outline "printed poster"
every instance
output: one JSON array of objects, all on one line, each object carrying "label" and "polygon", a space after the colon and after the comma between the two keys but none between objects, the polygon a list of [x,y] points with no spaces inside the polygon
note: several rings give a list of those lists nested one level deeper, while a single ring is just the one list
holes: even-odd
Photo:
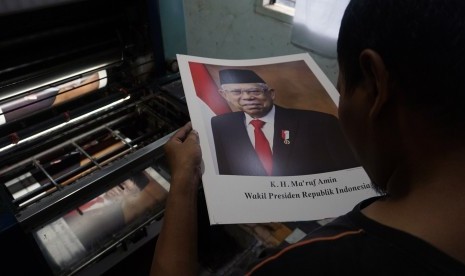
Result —
[{"label": "printed poster", "polygon": [[308,53],[277,57],[243,60],[224,60],[182,55],[177,55],[182,80],[193,128],[198,130],[203,161],[203,171],[202,180],[211,224],[256,223],[316,220],[335,217],[346,213],[362,200],[377,195],[373,189],[370,180],[356,159],[339,125],[337,110],[339,95],[336,89]]}]

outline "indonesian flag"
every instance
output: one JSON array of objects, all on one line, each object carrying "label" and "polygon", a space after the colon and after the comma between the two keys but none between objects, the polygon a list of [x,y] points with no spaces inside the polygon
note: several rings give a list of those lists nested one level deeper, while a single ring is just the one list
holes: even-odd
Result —
[{"label": "indonesian flag", "polygon": [[289,138],[289,130],[282,130],[281,132],[281,136],[283,140],[289,140],[290,136]]},{"label": "indonesian flag", "polygon": [[211,110],[217,115],[225,113],[231,112],[231,110],[225,99],[219,94],[217,85],[216,84],[209,73],[204,64],[200,63],[193,62],[189,62],[190,69],[192,78],[197,96],[204,102],[208,105]]}]

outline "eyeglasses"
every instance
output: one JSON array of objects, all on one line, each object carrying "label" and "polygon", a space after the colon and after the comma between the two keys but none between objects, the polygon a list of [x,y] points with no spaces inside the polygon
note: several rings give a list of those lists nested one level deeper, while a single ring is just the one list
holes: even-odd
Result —
[{"label": "eyeglasses", "polygon": [[241,93],[245,93],[252,96],[260,96],[264,94],[269,89],[255,88],[248,88],[246,89],[241,89],[225,90],[225,92],[229,93],[234,96],[239,96],[243,94]]}]

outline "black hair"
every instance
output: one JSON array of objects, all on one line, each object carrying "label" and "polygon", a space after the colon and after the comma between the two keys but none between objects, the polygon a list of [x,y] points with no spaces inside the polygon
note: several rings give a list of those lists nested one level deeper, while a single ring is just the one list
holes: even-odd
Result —
[{"label": "black hair", "polygon": [[412,108],[422,112],[430,119],[439,125],[451,129],[461,128],[460,132],[465,133],[465,60],[465,0],[351,0],[344,14],[341,25],[337,47],[340,70],[343,75],[346,88],[350,91],[362,78],[362,73],[359,62],[359,54],[365,49],[372,49],[380,54],[392,79],[405,95],[407,104]]}]

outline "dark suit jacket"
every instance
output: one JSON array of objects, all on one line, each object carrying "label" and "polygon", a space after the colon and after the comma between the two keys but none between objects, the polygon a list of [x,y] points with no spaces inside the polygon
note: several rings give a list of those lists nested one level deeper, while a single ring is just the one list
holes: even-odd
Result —
[{"label": "dark suit jacket", "polygon": [[[341,130],[337,118],[329,114],[313,111],[281,108],[275,105],[275,119],[273,149],[273,176],[285,176],[311,174],[346,169],[360,166],[347,143]],[[215,147],[220,175],[247,175],[256,176],[267,175],[248,136],[244,121],[246,116],[241,112],[232,112],[213,117],[211,121]],[[285,144],[281,136],[282,130],[288,130],[290,144]]]}]

